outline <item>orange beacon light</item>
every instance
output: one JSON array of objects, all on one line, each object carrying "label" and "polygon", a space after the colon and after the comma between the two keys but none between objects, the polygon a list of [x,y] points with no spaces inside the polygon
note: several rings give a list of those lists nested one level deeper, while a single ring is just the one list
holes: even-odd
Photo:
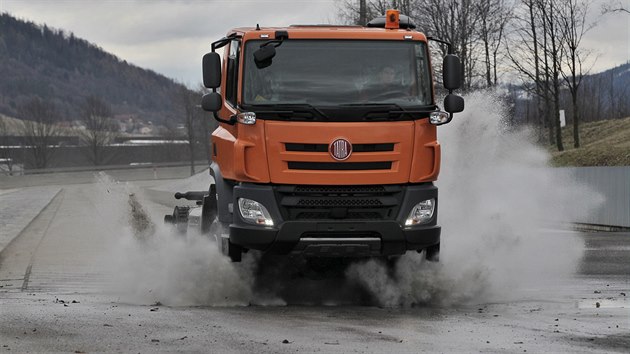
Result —
[{"label": "orange beacon light", "polygon": [[400,11],[394,9],[390,9],[386,11],[386,21],[385,28],[388,29],[398,29],[399,27],[399,19]]}]

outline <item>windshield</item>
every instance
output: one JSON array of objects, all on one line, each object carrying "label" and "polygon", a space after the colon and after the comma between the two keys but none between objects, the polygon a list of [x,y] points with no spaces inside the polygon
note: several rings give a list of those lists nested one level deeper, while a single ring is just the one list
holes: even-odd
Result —
[{"label": "windshield", "polygon": [[248,105],[305,104],[316,106],[329,106],[375,104],[393,104],[403,107],[432,105],[430,79],[426,46],[424,42],[399,41],[332,40],[286,40],[276,49],[277,53],[270,66],[260,69],[255,65],[253,54],[265,41],[248,41],[245,46],[244,59],[243,104]]}]

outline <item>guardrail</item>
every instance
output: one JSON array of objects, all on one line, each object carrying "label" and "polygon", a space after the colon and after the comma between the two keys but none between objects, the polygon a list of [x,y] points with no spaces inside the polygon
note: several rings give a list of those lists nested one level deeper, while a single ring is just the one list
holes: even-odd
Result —
[{"label": "guardrail", "polygon": [[[153,168],[182,167],[189,166],[190,162],[164,162],[162,163],[138,163],[122,165],[108,165],[90,166],[68,167],[55,168],[37,169],[23,169],[11,172],[14,175],[29,175],[54,173],[77,172],[105,171],[112,170],[139,169]],[[196,169],[208,167],[208,162],[204,159],[199,161],[195,161],[195,165]],[[4,170],[0,170],[0,174],[9,175],[11,171]]]}]

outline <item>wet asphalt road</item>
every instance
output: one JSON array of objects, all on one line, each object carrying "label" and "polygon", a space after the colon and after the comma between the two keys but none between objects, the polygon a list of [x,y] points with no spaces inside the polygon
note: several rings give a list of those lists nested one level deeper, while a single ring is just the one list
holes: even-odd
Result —
[{"label": "wet asphalt road", "polygon": [[[92,352],[96,351],[135,352],[174,351],[197,352],[578,352],[626,352],[630,346],[630,303],[626,295],[630,293],[630,233],[576,233],[557,231],[558,237],[578,237],[584,239],[585,251],[577,273],[552,288],[532,289],[519,300],[478,303],[446,307],[425,305],[408,308],[382,308],[357,304],[306,306],[302,305],[213,307],[207,306],[183,306],[173,307],[149,303],[130,303],[107,291],[108,284],[101,265],[111,256],[108,243],[103,235],[108,229],[107,222],[93,215],[99,201],[89,196],[94,185],[63,185],[54,199],[0,255],[0,352]],[[160,211],[169,211],[157,203],[154,208]]]}]

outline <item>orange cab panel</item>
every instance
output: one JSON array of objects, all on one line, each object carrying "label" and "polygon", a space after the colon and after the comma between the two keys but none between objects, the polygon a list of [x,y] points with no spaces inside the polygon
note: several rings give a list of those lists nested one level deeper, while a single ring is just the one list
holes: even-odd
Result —
[{"label": "orange cab panel", "polygon": [[413,183],[433,181],[437,180],[440,169],[440,164],[441,154],[440,145],[437,141],[436,132],[436,126],[432,125],[426,120],[418,120],[414,122],[415,136],[416,143],[414,146],[411,171],[409,182]]},{"label": "orange cab panel", "polygon": [[[394,184],[407,183],[409,180],[414,142],[414,121],[394,122],[378,122],[362,123],[351,122],[327,123],[265,121],[266,145],[268,151],[269,175],[272,183],[287,184],[341,185]],[[333,157],[329,151],[331,143],[338,139],[344,139],[352,145],[350,156],[341,162]]]},{"label": "orange cab panel", "polygon": [[269,183],[269,176],[264,139],[264,124],[261,123],[253,125],[249,125],[237,124],[238,137],[234,137],[229,131],[221,127],[217,128],[212,136],[213,145],[215,150],[214,159],[221,167],[221,172],[224,178],[246,182],[265,183]]},{"label": "orange cab panel", "polygon": [[227,130],[220,126],[212,133],[213,159],[221,168],[221,172],[224,178],[229,179],[235,179],[234,168],[233,170],[232,162],[234,158],[234,149],[235,137]]}]

